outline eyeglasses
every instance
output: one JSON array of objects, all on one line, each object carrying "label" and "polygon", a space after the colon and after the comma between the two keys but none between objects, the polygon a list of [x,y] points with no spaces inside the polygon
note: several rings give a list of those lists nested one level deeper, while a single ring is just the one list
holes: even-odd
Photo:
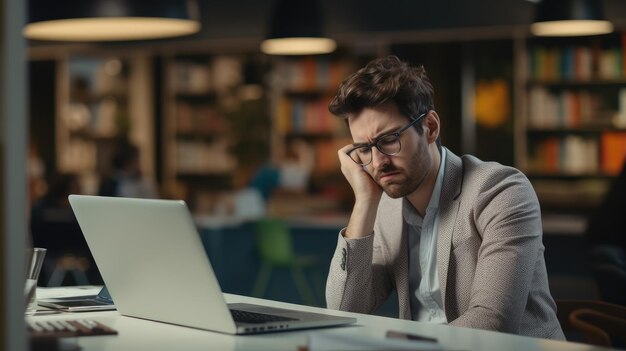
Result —
[{"label": "eyeglasses", "polygon": [[349,151],[348,154],[353,161],[359,165],[364,166],[369,165],[372,161],[372,147],[376,147],[380,152],[386,155],[391,156],[397,155],[401,150],[400,135],[406,130],[412,126],[418,121],[424,117],[428,112],[422,114],[407,125],[396,132],[379,137],[371,143],[356,147]]}]

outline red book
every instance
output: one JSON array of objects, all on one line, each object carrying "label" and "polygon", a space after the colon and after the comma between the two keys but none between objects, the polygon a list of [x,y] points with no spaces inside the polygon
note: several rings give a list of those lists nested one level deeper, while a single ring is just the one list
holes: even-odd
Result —
[{"label": "red book", "polygon": [[573,93],[569,102],[570,103],[571,123],[571,127],[580,127],[582,118],[581,117],[581,107],[580,94],[576,93]]},{"label": "red book", "polygon": [[615,175],[619,174],[626,159],[626,133],[622,132],[606,132],[602,134],[601,141],[601,168],[602,172],[611,175]]},{"label": "red book", "polygon": [[559,140],[556,138],[550,138],[545,140],[544,149],[543,148],[544,154],[544,158],[543,156],[544,161],[545,171],[548,173],[559,173],[560,158],[559,153],[560,153],[559,146]]},{"label": "red book", "polygon": [[315,59],[311,58],[307,58],[302,61],[302,66],[304,77],[304,86],[306,90],[314,89],[317,87],[316,76],[317,65]]}]

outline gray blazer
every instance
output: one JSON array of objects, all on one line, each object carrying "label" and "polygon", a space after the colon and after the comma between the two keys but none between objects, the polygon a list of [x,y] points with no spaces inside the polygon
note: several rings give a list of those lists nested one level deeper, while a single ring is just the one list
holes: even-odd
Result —
[{"label": "gray blazer", "polygon": [[[544,258],[540,209],[534,190],[525,176],[516,169],[491,162],[484,162],[472,156],[459,157],[447,150],[444,178],[440,202],[440,217],[436,256],[444,310],[450,325],[498,331],[543,338],[565,339],[556,315],[556,305],[550,294]],[[373,235],[358,239],[345,239],[341,234],[331,264],[326,290],[328,308],[364,313],[370,313],[380,306],[395,288],[398,296],[400,319],[411,319],[409,291],[407,238],[402,213],[403,199],[392,199],[383,194],[378,210]]]}]

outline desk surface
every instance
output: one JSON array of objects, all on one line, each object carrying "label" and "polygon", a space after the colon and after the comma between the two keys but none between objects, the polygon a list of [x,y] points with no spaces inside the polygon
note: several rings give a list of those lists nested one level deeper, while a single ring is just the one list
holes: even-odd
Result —
[{"label": "desk surface", "polygon": [[[424,323],[362,314],[334,311],[333,313],[357,318],[357,323],[353,326],[242,336],[234,336],[128,317],[121,316],[117,311],[68,313],[26,317],[36,320],[90,318],[101,322],[117,330],[120,334],[112,336],[97,336],[76,338],[76,342],[84,351],[116,350],[168,350],[297,350],[298,346],[306,345],[308,335],[315,333],[336,333],[347,335],[383,338],[387,330],[403,331],[437,338],[446,350],[466,350],[470,351],[497,350],[608,350],[606,349],[583,344],[539,339],[500,333]],[[255,303],[272,306],[320,312],[319,308],[291,304],[236,295],[224,294],[228,303],[239,302]],[[38,297],[55,296],[53,288],[39,288]],[[96,293],[100,288],[76,290],[84,294]]]}]

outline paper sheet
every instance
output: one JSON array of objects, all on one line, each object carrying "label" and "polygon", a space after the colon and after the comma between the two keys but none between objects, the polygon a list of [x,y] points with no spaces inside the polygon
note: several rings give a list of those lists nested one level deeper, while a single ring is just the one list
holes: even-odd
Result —
[{"label": "paper sheet", "polygon": [[308,351],[334,351],[338,350],[347,351],[360,351],[367,350],[371,351],[378,350],[396,351],[407,350],[442,350],[442,345],[436,342],[422,341],[414,341],[384,338],[377,338],[362,336],[356,337],[337,334],[310,334],[308,342]]},{"label": "paper sheet", "polygon": [[102,286],[94,286],[91,285],[87,286],[78,286],[56,287],[37,287],[37,298],[40,299],[54,298],[69,297],[80,296],[97,295],[102,288]]}]

